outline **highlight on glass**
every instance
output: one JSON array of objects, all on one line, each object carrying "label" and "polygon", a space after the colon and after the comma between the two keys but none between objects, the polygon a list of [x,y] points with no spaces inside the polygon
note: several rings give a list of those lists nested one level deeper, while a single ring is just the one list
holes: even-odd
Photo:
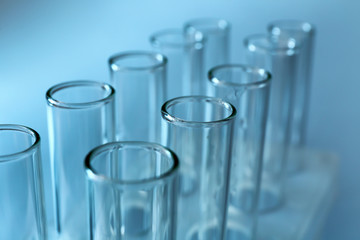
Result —
[{"label": "highlight on glass", "polygon": [[167,100],[176,97],[187,95],[198,95],[204,93],[205,95],[205,87],[206,81],[203,80],[204,76],[202,71],[203,67],[203,58],[204,38],[201,33],[196,34],[191,37],[187,37],[183,32],[182,29],[166,29],[155,33],[150,36],[150,43],[153,49],[163,54],[168,58],[167,79]]},{"label": "highlight on glass", "polygon": [[236,109],[229,103],[217,98],[201,96],[187,96],[172,99],[164,103],[162,107],[162,138],[163,144],[173,150],[177,155],[181,162],[180,173],[180,181],[177,214],[178,212],[177,224],[178,228],[177,235],[177,240],[188,239],[224,239],[226,219],[227,199],[231,151],[232,143],[233,125],[236,114]]},{"label": "highlight on glass", "polygon": [[217,65],[208,72],[208,78],[212,86],[212,95],[223,99],[229,102],[235,106],[237,110],[237,115],[234,126],[234,136],[233,140],[231,166],[227,228],[227,239],[255,239],[259,192],[261,191],[261,180],[264,140],[269,100],[269,94],[271,78],[271,74],[264,69],[256,67],[238,64]]},{"label": "highlight on glass", "polygon": [[294,96],[294,87],[298,77],[299,67],[299,47],[293,39],[275,39],[266,34],[257,34],[247,37],[244,41],[246,51],[247,63],[251,65],[260,67],[266,69],[272,73],[272,81],[270,91],[269,111],[266,129],[264,151],[264,157],[262,179],[262,189],[260,196],[259,207],[262,212],[280,206],[284,199],[284,177],[287,162],[285,162],[289,149],[290,131],[290,116],[292,116]]},{"label": "highlight on glass", "polygon": [[43,180],[40,145],[40,135],[34,130],[25,126],[10,124],[0,124],[0,197],[0,239],[26,239],[43,240],[47,239],[47,229],[45,208],[43,184]]},{"label": "highlight on glass", "polygon": [[116,131],[117,135],[116,139],[122,141],[141,141],[160,142],[160,132],[161,118],[159,114],[162,103],[166,100],[166,78],[167,58],[161,54],[157,53],[142,51],[133,51],[131,52],[125,52],[112,56],[109,60],[109,64],[111,76],[111,85],[116,89],[116,106],[115,110],[116,118]]},{"label": "highlight on glass", "polygon": [[54,187],[55,225],[58,239],[88,239],[87,232],[88,225],[86,216],[87,212],[86,207],[86,183],[83,168],[83,159],[90,150],[99,145],[115,140],[114,121],[114,100],[115,90],[109,85],[104,83],[93,81],[72,81],[58,84],[50,88],[46,94],[48,117],[49,145]]},{"label": "highlight on glass", "polygon": [[158,144],[145,142],[112,142],[93,149],[87,156],[85,160],[85,167],[88,190],[88,208],[90,239],[98,240],[109,239],[148,240],[152,239],[165,240],[174,240],[176,232],[177,181],[179,164],[177,156],[170,150]]},{"label": "highlight on glass", "polygon": [[303,150],[306,143],[306,131],[310,101],[310,93],[313,62],[313,49],[315,34],[315,28],[311,23],[298,20],[279,20],[270,22],[267,28],[272,37],[276,39],[292,39],[300,46],[299,53],[299,68],[297,81],[294,88],[294,98],[293,113],[291,117],[291,125],[290,146],[289,153],[287,157],[289,163],[287,167],[288,172],[292,173],[301,169],[304,156]]}]

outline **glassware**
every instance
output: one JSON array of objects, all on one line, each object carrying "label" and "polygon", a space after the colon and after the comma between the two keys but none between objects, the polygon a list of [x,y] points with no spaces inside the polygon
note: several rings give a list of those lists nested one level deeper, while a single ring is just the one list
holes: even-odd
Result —
[{"label": "glassware", "polygon": [[294,39],[296,43],[300,45],[299,54],[300,67],[298,72],[299,76],[295,84],[293,114],[291,117],[291,128],[290,145],[287,168],[289,172],[293,172],[297,170],[301,169],[304,156],[303,155],[303,149],[305,145],[306,135],[306,129],[308,116],[310,93],[311,77],[313,57],[313,48],[315,33],[315,27],[311,24],[307,22],[295,20],[279,20],[271,22],[268,26],[268,31],[274,38],[283,39]]},{"label": "glassware", "polygon": [[246,55],[248,64],[269,70],[272,75],[272,81],[270,91],[269,111],[266,129],[264,151],[263,169],[262,178],[262,190],[260,194],[259,209],[262,211],[273,209],[281,204],[283,200],[283,191],[284,175],[286,168],[285,158],[289,147],[290,127],[290,116],[292,115],[293,97],[293,88],[298,76],[299,64],[299,55],[298,46],[292,39],[280,40],[276,40],[265,34],[247,36],[244,43],[247,50]]},{"label": "glassware", "polygon": [[176,212],[178,165],[178,159],[172,151],[157,144],[144,142],[113,142],[97,147],[88,154],[85,161],[85,165],[88,187],[90,237],[95,240],[112,239],[141,240],[175,240],[176,228]]},{"label": "glassware", "polygon": [[208,77],[212,86],[212,95],[223,99],[229,102],[235,106],[237,110],[237,115],[234,126],[234,136],[232,152],[230,181],[228,214],[227,239],[255,239],[257,211],[257,206],[260,188],[265,130],[266,125],[269,97],[270,81],[271,77],[270,73],[261,68],[254,67],[237,64],[229,64],[214,67],[209,72]]},{"label": "glassware", "polygon": [[42,240],[47,239],[47,231],[44,196],[40,146],[40,135],[35,131],[25,126],[9,124],[0,124],[0,197],[0,239],[27,239]]},{"label": "glassware", "polygon": [[115,55],[109,59],[109,64],[111,76],[111,85],[116,89],[116,126],[117,140],[125,141],[141,141],[160,142],[160,134],[161,118],[159,114],[161,106],[166,98],[166,69],[167,59],[163,55],[150,52],[143,52],[126,52]]},{"label": "glassware", "polygon": [[177,240],[216,240],[223,239],[224,235],[227,204],[228,182],[230,158],[232,142],[233,124],[236,114],[235,108],[229,103],[225,102],[221,99],[201,96],[186,96],[172,99],[166,102],[162,107],[163,126],[162,130],[163,144],[167,146],[177,154],[181,162],[180,173],[180,182],[178,202]]},{"label": "glassware", "polygon": [[187,95],[194,95],[206,93],[206,82],[202,71],[203,67],[203,50],[204,40],[202,34],[198,33],[191,37],[186,36],[181,29],[169,29],[154,33],[150,38],[150,43],[155,50],[160,52],[168,58],[167,79],[167,99]]},{"label": "glassware", "polygon": [[48,115],[48,121],[50,156],[53,174],[55,209],[55,222],[58,235],[58,239],[88,239],[87,233],[86,188],[86,181],[83,169],[83,160],[87,153],[93,148],[99,145],[109,142],[114,141],[114,90],[110,85],[103,83],[91,81],[72,81],[58,84],[54,86],[47,91],[46,95]]},{"label": "glassware", "polygon": [[230,34],[231,28],[230,23],[223,19],[209,18],[202,18],[198,19],[194,19],[189,21],[184,24],[184,31],[187,36],[191,39],[195,38],[195,35],[199,32],[203,35],[205,39],[204,58],[204,70],[203,74],[204,78],[204,81],[206,81],[206,77],[209,70],[213,67],[223,64],[228,63],[229,59],[229,46]]}]

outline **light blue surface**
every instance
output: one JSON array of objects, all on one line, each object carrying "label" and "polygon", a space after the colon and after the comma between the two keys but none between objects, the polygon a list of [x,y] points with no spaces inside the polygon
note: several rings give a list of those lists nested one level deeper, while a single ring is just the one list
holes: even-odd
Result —
[{"label": "light blue surface", "polygon": [[44,95],[49,87],[59,82],[78,79],[107,80],[109,76],[107,66],[107,57],[119,51],[139,49],[149,49],[148,36],[156,30],[172,27],[180,27],[184,21],[197,17],[223,17],[233,24],[231,57],[235,62],[243,59],[242,38],[252,33],[265,32],[266,23],[275,19],[302,19],[314,23],[317,27],[315,60],[308,135],[308,142],[311,147],[334,152],[340,156],[340,190],[337,200],[325,226],[324,239],[357,239],[360,235],[359,223],[360,219],[360,160],[360,138],[360,108],[358,108],[360,83],[358,74],[360,50],[360,29],[358,25],[360,18],[358,11],[360,4],[355,1],[323,0],[290,1],[286,0],[270,1],[201,0],[167,1],[163,0],[141,1],[137,0],[129,1],[114,0],[100,1],[73,1],[41,2],[20,0],[14,1],[6,0],[0,2],[0,123],[17,123],[26,125],[35,129],[41,134],[44,159],[47,193],[47,202],[50,208],[52,201],[50,197],[50,171],[47,144],[46,107]]}]

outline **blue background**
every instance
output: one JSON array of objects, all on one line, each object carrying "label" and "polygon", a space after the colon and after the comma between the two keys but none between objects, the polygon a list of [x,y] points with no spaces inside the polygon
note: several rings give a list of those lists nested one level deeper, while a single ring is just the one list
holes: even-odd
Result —
[{"label": "blue background", "polygon": [[263,0],[198,0],[194,1],[150,0],[60,1],[31,1],[19,0],[15,1],[1,0],[0,8],[0,123],[15,123],[29,126],[37,130],[42,138],[48,209],[51,209],[50,167],[48,155],[45,92],[50,86],[63,81],[82,79],[105,81],[109,78],[107,60],[110,55],[120,51],[150,49],[148,38],[152,32],[165,28],[181,27],[185,20],[200,17],[222,17],[232,23],[231,56],[233,62],[241,62],[243,55],[242,39],[249,34],[265,32],[266,23],[276,19],[300,19],[312,22],[317,28],[315,55],[308,134],[308,145],[313,148],[337,153],[340,158],[340,180],[337,200],[327,220],[324,231],[324,239],[360,239],[360,233],[360,160],[359,156],[360,116],[360,90],[359,69],[360,43],[359,12],[360,2],[349,0],[305,0],[299,1],[279,0],[275,1]]}]

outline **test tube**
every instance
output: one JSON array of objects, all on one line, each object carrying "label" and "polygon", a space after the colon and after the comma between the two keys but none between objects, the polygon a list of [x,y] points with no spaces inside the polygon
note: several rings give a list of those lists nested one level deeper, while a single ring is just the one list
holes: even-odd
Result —
[{"label": "test tube", "polygon": [[50,149],[50,157],[53,174],[55,217],[55,225],[58,239],[62,240],[75,239],[89,239],[88,232],[86,201],[86,181],[83,169],[83,161],[87,153],[96,146],[115,140],[114,119],[114,100],[115,90],[109,85],[104,83],[92,81],[72,81],[58,84],[50,88],[46,94],[48,117],[49,145]]},{"label": "test tube", "polygon": [[152,34],[150,38],[150,42],[153,49],[165,55],[168,59],[167,82],[167,100],[176,97],[190,95],[197,95],[206,94],[206,81],[204,80],[203,65],[203,58],[204,38],[200,32],[191,37],[187,37],[183,32],[182,29],[166,29]]},{"label": "test tube", "polygon": [[219,97],[233,104],[237,110],[237,115],[234,126],[234,135],[232,151],[230,182],[227,228],[226,240],[249,239],[256,239],[256,230],[259,192],[261,191],[261,181],[264,139],[265,134],[269,100],[269,94],[271,79],[271,74],[264,69],[256,67],[239,64],[227,64],[217,66],[211,69],[208,74],[213,96]]},{"label": "test tube", "polygon": [[163,103],[166,99],[166,76],[167,58],[159,53],[140,51],[133,51],[129,52],[123,52],[112,56],[109,60],[109,64],[111,76],[111,84],[117,93],[115,97],[116,131],[117,135],[116,139],[119,141],[139,141],[160,142],[160,134],[161,118],[158,114]]},{"label": "test tube", "polygon": [[87,156],[85,160],[85,167],[88,186],[88,208],[90,239],[96,240],[111,239],[144,240],[175,240],[176,229],[177,183],[179,162],[175,154],[170,150],[158,144],[146,142],[112,142],[93,149]]},{"label": "test tube", "polygon": [[291,124],[290,147],[289,152],[287,157],[288,159],[287,169],[289,173],[293,173],[301,169],[304,156],[304,149],[306,142],[306,129],[307,125],[310,99],[311,77],[313,60],[313,49],[315,34],[315,27],[308,22],[297,20],[277,20],[268,24],[268,32],[276,39],[293,39],[300,46],[299,53],[299,58],[300,64],[298,73],[299,75],[295,84],[294,93],[294,98],[293,113],[291,117]]},{"label": "test tube", "polygon": [[47,229],[45,208],[43,184],[43,178],[41,162],[40,137],[38,133],[34,130],[24,126],[12,124],[0,124],[0,197],[0,239],[22,239],[47,240]]},{"label": "test tube", "polygon": [[299,64],[299,47],[293,39],[275,39],[266,34],[256,34],[248,37],[244,40],[246,50],[247,63],[251,65],[263,68],[269,71],[272,76],[270,91],[269,109],[265,137],[263,164],[263,168],[259,206],[260,211],[266,211],[280,206],[284,199],[283,189],[284,181],[284,175],[286,171],[286,157],[288,153],[289,147],[291,123],[290,118],[292,116],[294,96],[293,93],[295,84],[298,78]]},{"label": "test tube", "polygon": [[233,124],[236,114],[235,108],[229,103],[217,98],[201,96],[188,96],[171,99],[163,104],[162,108],[163,126],[162,130],[163,144],[173,150],[178,156],[181,162],[180,173],[180,182],[177,214],[178,212],[177,224],[178,228],[177,235],[177,240],[189,240],[196,239],[200,240],[217,239],[224,239],[225,229],[226,223],[228,186],[233,129]]}]

